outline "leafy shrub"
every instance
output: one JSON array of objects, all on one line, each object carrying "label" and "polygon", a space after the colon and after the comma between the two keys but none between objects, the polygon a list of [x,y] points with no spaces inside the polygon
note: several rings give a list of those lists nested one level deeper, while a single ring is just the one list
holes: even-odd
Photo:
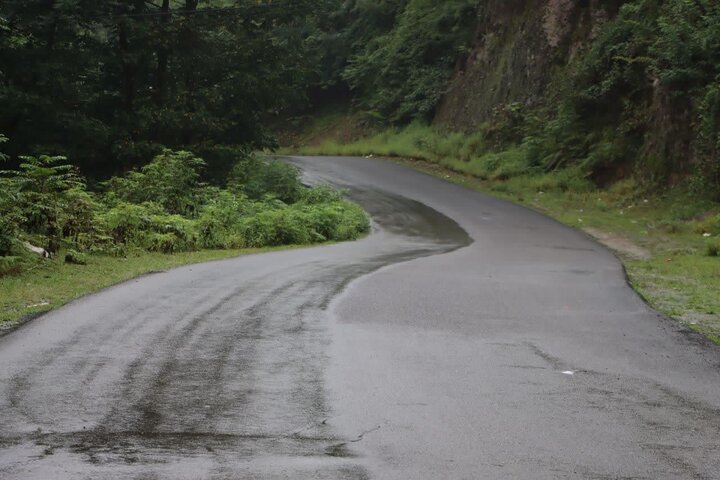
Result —
[{"label": "leafy shrub", "polygon": [[22,163],[18,170],[1,172],[4,178],[0,179],[0,209],[4,213],[0,218],[0,254],[9,254],[23,231],[43,243],[46,249],[52,253],[57,252],[65,242],[73,247],[79,238],[95,233],[94,216],[99,204],[94,195],[86,191],[84,180],[71,165],[63,164],[65,157],[21,157]]},{"label": "leafy shrub", "polygon": [[196,250],[195,244],[187,234],[186,232],[177,230],[169,232],[150,232],[143,238],[143,248],[148,251],[170,254],[179,252],[192,251]]},{"label": "leafy shrub", "polygon": [[[245,158],[235,167],[235,178],[227,189],[203,185],[198,174],[204,161],[187,152],[174,152],[166,150],[148,165],[121,178],[114,178],[105,183],[106,194],[98,196],[86,190],[84,181],[71,166],[62,164],[63,157],[25,157],[20,169],[6,172],[0,178],[0,256],[5,258],[12,254],[19,238],[24,237],[36,243],[45,242],[52,247],[47,249],[55,253],[62,246],[66,248],[65,260],[71,263],[84,264],[86,252],[125,255],[137,250],[170,253],[207,248],[237,248],[309,243],[330,240],[343,240],[355,238],[368,228],[368,222],[363,211],[342,199],[340,193],[328,187],[307,188],[301,184],[298,169],[285,164]],[[1,271],[10,271],[20,264],[6,260]],[[248,198],[246,190],[256,198]]]},{"label": "leafy shrub", "polygon": [[198,244],[194,221],[178,215],[171,215],[164,214],[153,216],[151,229],[152,233],[144,246],[147,250],[165,253],[173,253],[183,251],[190,251],[197,250]]},{"label": "leafy shrub", "polygon": [[75,243],[82,234],[94,234],[98,233],[94,225],[95,214],[101,207],[100,203],[94,195],[81,188],[75,188],[66,192],[62,221],[62,236],[71,243]]},{"label": "leafy shrub", "polygon": [[151,222],[152,216],[163,211],[158,205],[150,203],[140,204],[135,204],[123,202],[116,205],[105,212],[101,212],[96,220],[101,227],[108,232],[111,237],[113,242],[126,245],[141,244],[140,240]]},{"label": "leafy shrub", "polygon": [[240,224],[240,231],[244,238],[248,247],[272,246],[287,244],[310,244],[311,238],[308,230],[296,213],[288,207],[262,211],[252,216],[244,218]]},{"label": "leafy shrub", "polygon": [[530,164],[530,160],[526,150],[522,147],[517,147],[496,153],[488,153],[470,162],[470,166],[474,171],[475,174],[481,177],[499,180],[505,180],[517,176],[533,174],[539,172],[535,166]]},{"label": "leafy shrub", "polygon": [[6,179],[0,178],[0,257],[8,255],[12,253],[20,235],[20,226],[24,220],[21,210],[18,205],[18,195],[12,182]]},{"label": "leafy shrub", "polygon": [[23,267],[25,263],[25,258],[18,256],[0,256],[0,276],[17,274],[21,272]]},{"label": "leafy shrub", "polygon": [[197,246],[197,240],[193,221],[178,215],[166,214],[160,205],[150,202],[141,204],[121,203],[100,214],[97,220],[104,230],[108,232],[114,243],[123,245],[131,249],[141,249],[166,253],[194,250]]},{"label": "leafy shrub", "polygon": [[300,204],[262,211],[252,216],[244,218],[240,225],[241,234],[246,240],[248,248],[266,245],[301,244],[329,241],[341,241],[355,239],[369,228],[369,222],[364,212],[357,206],[345,201],[336,201],[329,203],[308,205]]},{"label": "leafy shrub", "polygon": [[68,250],[65,254],[64,259],[65,263],[68,263],[78,265],[87,265],[87,257],[84,253],[73,250]]},{"label": "leafy shrub", "polygon": [[[260,162],[240,162],[232,174],[234,187],[246,194],[249,198],[259,200],[266,196],[272,196],[288,204],[294,203],[301,199],[303,188],[300,178],[300,173],[297,168],[289,164],[278,161]],[[244,169],[241,175],[237,171]]]},{"label": "leafy shrub", "polygon": [[718,241],[711,241],[706,244],[706,255],[710,257],[716,257],[720,256],[720,242]]},{"label": "leafy shrub", "polygon": [[70,231],[76,234],[81,226],[86,224],[90,211],[93,207],[91,197],[86,193],[84,179],[79,176],[75,167],[61,163],[67,160],[60,156],[53,157],[49,156],[31,157],[21,157],[22,162],[18,170],[0,172],[11,182],[18,208],[22,213],[22,222],[20,226],[29,233],[42,235],[48,240],[44,248],[53,254],[59,250],[64,231]]},{"label": "leafy shrub", "polygon": [[354,240],[369,230],[369,221],[364,211],[354,204],[344,201],[340,201],[325,205],[311,212],[312,227],[314,232],[327,240],[336,241]]},{"label": "leafy shrub", "polygon": [[304,189],[302,197],[303,202],[310,205],[337,202],[342,200],[342,196],[341,192],[326,185],[322,185]]},{"label": "leafy shrub", "polygon": [[226,190],[220,190],[202,209],[199,216],[195,222],[195,226],[200,244],[204,248],[243,248],[246,244],[245,240],[238,228],[242,218],[249,213],[256,207],[248,202],[245,196],[234,194]]},{"label": "leafy shrub", "polygon": [[720,214],[716,214],[718,215],[710,216],[699,222],[695,226],[695,231],[698,233],[703,234],[707,233],[713,235],[720,235]]},{"label": "leafy shrub", "polygon": [[132,203],[155,202],[159,204],[171,214],[190,215],[196,214],[199,208],[198,198],[202,186],[200,182],[200,171],[205,165],[204,161],[190,152],[182,151],[176,152],[169,150],[164,150],[162,154],[158,155],[148,164],[137,171],[132,171],[124,177],[115,177],[105,183],[109,198]]}]

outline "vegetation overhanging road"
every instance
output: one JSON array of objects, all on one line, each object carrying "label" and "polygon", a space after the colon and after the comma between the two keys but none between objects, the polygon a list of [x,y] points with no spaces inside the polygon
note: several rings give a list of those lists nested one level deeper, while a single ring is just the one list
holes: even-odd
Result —
[{"label": "vegetation overhanging road", "polygon": [[0,477],[6,479],[51,478],[384,478],[718,478],[720,466],[711,460],[720,456],[720,348],[651,311],[627,285],[619,262],[611,253],[582,234],[528,210],[395,165],[365,158],[293,158],[311,181],[327,181],[345,188],[374,215],[375,232],[362,241],[318,248],[278,252],[180,268],[120,285],[55,311],[0,340]]}]

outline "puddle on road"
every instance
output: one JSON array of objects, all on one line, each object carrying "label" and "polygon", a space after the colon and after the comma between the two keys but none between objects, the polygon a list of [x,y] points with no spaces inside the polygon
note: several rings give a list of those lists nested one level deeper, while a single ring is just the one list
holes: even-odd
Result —
[{"label": "puddle on road", "polygon": [[443,214],[420,202],[404,197],[384,192],[373,190],[355,188],[348,191],[348,197],[362,206],[370,215],[373,221],[382,229],[393,234],[431,242],[440,245],[445,245],[455,247],[452,249],[463,247],[472,243],[472,239],[464,229],[455,221]]}]

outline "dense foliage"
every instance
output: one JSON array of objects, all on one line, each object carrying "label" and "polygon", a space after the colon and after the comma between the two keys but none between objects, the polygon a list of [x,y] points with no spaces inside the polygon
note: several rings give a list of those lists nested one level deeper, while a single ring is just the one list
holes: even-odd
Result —
[{"label": "dense foliage", "polygon": [[386,124],[397,124],[417,119],[430,120],[446,88],[458,60],[463,57],[476,27],[478,2],[473,0],[450,0],[439,2],[423,0],[348,0],[335,2],[335,8],[319,18],[311,42],[317,55],[315,74],[308,77],[310,97],[317,108],[339,99],[351,99],[355,106],[364,111],[372,118]]},{"label": "dense foliage", "polygon": [[[430,119],[445,90],[457,61],[464,53],[474,31],[477,20],[475,13],[477,2],[469,0],[448,0],[441,2],[429,0],[408,0],[398,14],[392,29],[382,34],[367,38],[362,49],[352,55],[342,75],[356,93],[361,103],[384,118],[394,122],[416,119]],[[356,13],[361,17],[358,21],[363,22],[364,12]]]},{"label": "dense foliage", "polygon": [[635,0],[624,5],[617,18],[604,27],[599,37],[579,62],[567,89],[561,91],[565,99],[551,128],[543,135],[545,160],[554,156],[547,164],[554,167],[560,162],[557,153],[562,152],[565,163],[580,162],[590,171],[596,172],[634,164],[652,181],[666,181],[671,174],[692,174],[697,191],[720,196],[720,4],[712,0]]},{"label": "dense foliage", "polygon": [[67,156],[94,178],[138,166],[165,147],[191,150],[202,155],[213,167],[230,166],[233,151],[273,145],[261,121],[271,113],[303,101],[305,80],[312,66],[309,38],[314,18],[324,10],[324,2],[298,0],[275,5],[271,2],[215,0],[160,0],[156,2],[137,0],[88,1],[84,0],[3,0],[0,9],[0,130],[11,139],[6,151],[14,157],[23,154],[39,155],[49,153]]},{"label": "dense foliage", "polygon": [[50,253],[68,252],[73,262],[89,253],[125,255],[134,251],[153,251],[167,253],[205,249],[256,247],[354,239],[368,229],[368,220],[360,208],[342,199],[340,193],[327,187],[307,188],[300,183],[298,171],[288,164],[276,162],[268,164],[259,159],[252,159],[252,167],[242,166],[244,172],[252,171],[247,180],[233,178],[224,189],[203,184],[199,179],[205,161],[188,152],[165,150],[144,167],[106,181],[102,193],[89,192],[82,177],[63,157],[26,157],[18,170],[3,171],[0,177],[0,210],[3,214],[0,224],[0,257],[5,257],[5,267],[9,267],[8,256],[22,263],[26,247],[21,242],[42,247]]},{"label": "dense foliage", "polygon": [[[686,181],[695,195],[720,199],[720,3],[713,0],[626,0],[617,12],[614,8],[605,11],[610,17],[589,34],[586,41],[577,43],[569,64],[557,63],[550,86],[539,102],[496,104],[494,119],[468,133],[470,139],[458,151],[444,153],[473,164],[471,170],[499,179],[514,175],[566,171],[563,175],[575,175],[580,182],[589,179],[602,186],[635,174],[648,189]],[[464,56],[472,36],[494,35],[498,33],[477,31],[479,8],[500,8],[500,2],[393,0],[374,2],[358,0],[345,2],[322,26],[319,43],[325,53],[322,65],[327,85],[346,85],[357,110],[381,120],[382,128],[402,128],[417,121],[431,125],[436,106],[446,91],[451,73]],[[538,52],[529,51],[531,55],[546,55],[542,36],[536,36]],[[498,46],[498,64],[515,62]],[[415,124],[404,137],[405,142],[419,131]],[[524,71],[502,81],[520,81]],[[415,145],[436,154],[434,145]],[[453,144],[451,133],[442,143]],[[601,14],[601,6],[587,8]],[[418,136],[420,144],[431,138]]]}]

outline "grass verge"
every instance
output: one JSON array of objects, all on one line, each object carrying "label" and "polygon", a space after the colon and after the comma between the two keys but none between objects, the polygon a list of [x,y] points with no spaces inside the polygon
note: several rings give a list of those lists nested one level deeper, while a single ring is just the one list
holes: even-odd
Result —
[{"label": "grass verge", "polygon": [[573,171],[560,171],[555,173],[525,172],[514,149],[475,157],[466,153],[474,140],[461,134],[440,134],[428,131],[426,127],[412,126],[400,131],[386,131],[346,145],[329,139],[320,144],[282,150],[283,154],[324,155],[371,155],[380,156],[466,187],[493,195],[531,208],[571,226],[585,231],[615,251],[625,265],[631,284],[648,302],[652,307],[720,344],[720,257],[711,255],[720,241],[720,205],[699,200],[679,188],[653,195],[643,192],[633,180],[620,181],[608,189],[599,189]]},{"label": "grass verge", "polygon": [[184,265],[223,259],[245,255],[299,247],[290,247],[284,246],[252,249],[220,250],[205,250],[193,252],[171,254],[153,253],[140,253],[123,258],[98,255],[88,256],[87,265],[77,265],[65,263],[60,259],[43,261],[31,269],[14,276],[0,277],[0,331],[10,329],[19,324],[24,319],[56,308],[83,296],[147,273],[164,270]]}]

